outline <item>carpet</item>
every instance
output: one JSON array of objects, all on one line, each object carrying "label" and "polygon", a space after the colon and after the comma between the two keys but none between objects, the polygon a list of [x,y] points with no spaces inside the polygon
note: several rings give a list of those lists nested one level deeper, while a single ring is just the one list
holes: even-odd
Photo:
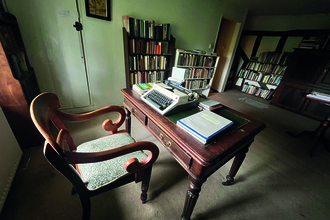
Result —
[{"label": "carpet", "polygon": [[263,109],[265,108],[269,108],[270,107],[266,104],[256,101],[255,100],[244,97],[245,98],[239,98],[239,100],[255,107]]}]

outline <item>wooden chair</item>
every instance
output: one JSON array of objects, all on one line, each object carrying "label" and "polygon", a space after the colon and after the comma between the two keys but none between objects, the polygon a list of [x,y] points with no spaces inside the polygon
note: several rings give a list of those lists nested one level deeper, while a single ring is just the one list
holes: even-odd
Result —
[{"label": "wooden chair", "polygon": [[[30,107],[30,111],[33,122],[45,139],[44,150],[44,154],[50,164],[66,177],[72,184],[79,196],[82,204],[83,212],[83,220],[90,219],[91,209],[90,197],[97,195],[104,192],[134,181],[138,182],[142,181],[142,191],[141,196],[142,204],[146,202],[152,167],[158,156],[159,150],[155,144],[145,141],[135,142],[133,138],[124,130],[118,131],[118,128],[122,125],[125,120],[126,115],[124,109],[118,106],[109,106],[85,114],[77,115],[66,114],[58,110],[60,106],[59,99],[55,94],[49,93],[43,93],[36,97],[33,101]],[[119,119],[114,123],[110,119],[105,120],[102,126],[106,131],[110,131],[110,135],[81,144],[77,148],[69,132],[64,125],[64,122],[80,122],[89,120],[93,118],[111,112],[119,112]],[[53,123],[59,132],[56,141],[52,136],[49,122]],[[144,154],[141,150],[146,150],[150,151],[149,155]]]}]

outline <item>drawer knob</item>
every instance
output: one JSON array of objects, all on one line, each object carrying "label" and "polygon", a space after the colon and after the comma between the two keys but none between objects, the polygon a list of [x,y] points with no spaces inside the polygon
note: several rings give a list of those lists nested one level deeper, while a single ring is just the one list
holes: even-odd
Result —
[{"label": "drawer knob", "polygon": [[165,140],[164,135],[160,133],[159,137],[160,137],[162,145],[165,146],[170,147],[171,146],[171,142],[169,140],[166,144]]},{"label": "drawer knob", "polygon": [[133,113],[136,114],[137,110],[138,109],[133,109]]}]

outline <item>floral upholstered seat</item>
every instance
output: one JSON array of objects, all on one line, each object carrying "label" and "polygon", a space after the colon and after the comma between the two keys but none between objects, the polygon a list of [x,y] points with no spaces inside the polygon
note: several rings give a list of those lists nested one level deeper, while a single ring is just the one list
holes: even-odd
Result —
[{"label": "floral upholstered seat", "polygon": [[[136,151],[131,153],[120,156],[113,159],[94,163],[78,164],[78,168],[82,178],[87,184],[88,189],[93,190],[103,185],[113,181],[120,177],[128,174],[125,168],[125,162],[131,158],[136,158],[140,161],[142,161],[148,157],[144,152],[140,151]],[[88,153],[105,151],[133,143],[136,141],[127,133],[121,133],[103,137],[92,141],[86,142],[82,144],[77,147],[77,152],[83,152]]]}]

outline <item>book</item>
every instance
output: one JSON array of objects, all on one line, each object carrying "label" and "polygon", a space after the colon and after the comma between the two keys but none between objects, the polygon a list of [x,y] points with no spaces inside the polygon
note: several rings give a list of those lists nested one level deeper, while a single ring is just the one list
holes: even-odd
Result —
[{"label": "book", "polygon": [[129,17],[129,22],[128,20],[129,28],[129,35],[133,37],[135,36],[135,19],[133,17]]},{"label": "book", "polygon": [[143,94],[150,90],[152,88],[153,84],[154,83],[137,83],[139,84],[134,84],[132,88],[133,90],[142,95]]},{"label": "book", "polygon": [[207,110],[211,111],[222,107],[221,103],[217,101],[210,99],[206,99],[204,100],[199,102],[199,106],[206,110]]},{"label": "book", "polygon": [[199,112],[184,118],[177,121],[177,125],[191,135],[204,144],[205,144],[212,138],[228,127],[234,123],[230,120],[210,111],[201,111]]},{"label": "book", "polygon": [[25,53],[22,51],[21,51],[15,56],[18,56],[20,61],[21,66],[20,64],[20,66],[22,71],[28,71],[27,63],[26,62]]}]

